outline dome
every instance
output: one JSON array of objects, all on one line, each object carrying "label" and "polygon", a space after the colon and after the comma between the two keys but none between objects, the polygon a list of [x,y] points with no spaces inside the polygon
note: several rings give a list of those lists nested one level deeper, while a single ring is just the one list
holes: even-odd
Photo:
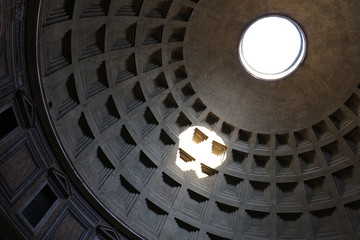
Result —
[{"label": "dome", "polygon": [[[3,145],[0,162],[10,170],[0,170],[0,190],[6,193],[0,202],[9,226],[15,226],[24,238],[58,238],[80,234],[77,238],[120,239],[354,239],[360,238],[359,119],[360,108],[359,75],[360,31],[359,2],[334,0],[320,2],[306,1],[212,0],[110,0],[92,1],[45,0],[32,2],[16,1],[12,22],[5,11],[0,12],[0,28],[4,49],[10,49],[1,59],[12,72],[1,79],[8,85],[15,81],[14,90],[2,95],[4,107],[0,107],[0,120],[7,130],[0,130],[0,141]],[[247,70],[239,54],[239,45],[253,22],[269,16],[289,19],[300,32],[303,57],[296,53],[298,66],[275,81],[263,81]],[[9,6],[0,0],[0,7],[5,8]],[[37,161],[26,162],[30,158]]]}]

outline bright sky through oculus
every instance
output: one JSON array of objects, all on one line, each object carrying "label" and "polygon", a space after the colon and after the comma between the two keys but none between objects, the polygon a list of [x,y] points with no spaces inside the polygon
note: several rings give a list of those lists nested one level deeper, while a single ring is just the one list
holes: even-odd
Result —
[{"label": "bright sky through oculus", "polygon": [[242,63],[248,72],[255,77],[266,80],[274,80],[282,78],[292,73],[302,61],[305,51],[305,38],[300,28],[292,21],[286,18],[278,16],[270,16],[268,17],[260,18],[248,27],[242,37],[239,48],[240,58]]}]

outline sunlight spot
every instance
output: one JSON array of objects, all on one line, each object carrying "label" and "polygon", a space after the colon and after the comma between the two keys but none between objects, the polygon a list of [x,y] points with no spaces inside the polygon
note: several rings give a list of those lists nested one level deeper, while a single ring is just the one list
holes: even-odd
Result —
[{"label": "sunlight spot", "polygon": [[206,166],[214,169],[220,166],[226,158],[226,154],[227,148],[224,142],[221,137],[214,132],[204,127],[197,126],[195,127],[191,127],[179,135],[180,142],[179,145],[179,149],[176,160],[176,164],[184,171],[194,170],[199,178],[203,178],[209,176],[209,171],[203,168]]}]

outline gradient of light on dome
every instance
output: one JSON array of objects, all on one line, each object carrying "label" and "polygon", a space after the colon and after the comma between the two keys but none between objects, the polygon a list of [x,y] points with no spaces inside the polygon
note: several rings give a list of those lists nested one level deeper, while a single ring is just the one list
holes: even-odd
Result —
[{"label": "gradient of light on dome", "polygon": [[[215,169],[221,165],[226,158],[226,150],[222,154],[214,153],[214,143],[218,146],[223,146],[225,150],[227,147],[221,137],[216,134],[215,132],[210,130],[205,127],[199,126],[195,126],[189,128],[185,131],[179,135],[179,148],[191,156],[195,160],[191,161],[184,161],[180,156],[180,150],[178,152],[176,159],[176,165],[183,171],[187,171],[194,170],[199,179],[200,178],[208,177],[208,175],[203,172],[201,168],[201,164],[204,164],[209,167]],[[195,129],[206,135],[207,139],[199,142],[194,140],[195,136]]]},{"label": "gradient of light on dome", "polygon": [[272,80],[284,77],[285,76],[293,71],[301,61],[304,54],[304,37],[296,24],[284,17],[271,16],[259,19],[249,26],[243,35],[240,46],[239,47],[240,57],[243,64],[251,74],[259,78]]}]

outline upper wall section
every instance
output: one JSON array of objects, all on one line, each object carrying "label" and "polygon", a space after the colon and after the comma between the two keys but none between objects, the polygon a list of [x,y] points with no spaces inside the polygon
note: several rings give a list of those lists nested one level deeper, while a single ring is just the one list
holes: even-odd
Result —
[{"label": "upper wall section", "polygon": [[[356,69],[359,32],[351,28],[360,20],[354,11],[359,6],[357,0],[344,3],[329,0],[321,5],[308,1],[299,1],[294,5],[280,1],[261,1],[160,0],[86,1],[46,0],[40,7],[36,55],[42,103],[40,107],[46,114],[45,123],[50,125],[49,132],[57,141],[53,143],[61,150],[60,159],[72,177],[97,204],[101,205],[103,214],[112,216],[115,224],[123,223],[147,239],[259,239],[298,238],[313,239],[331,237],[350,239],[358,236],[359,197],[359,132],[360,92]],[[308,37],[309,53],[301,68],[285,81],[266,83],[252,78],[242,69],[237,56],[237,47],[242,29],[256,17],[280,10],[301,23]],[[190,150],[181,145],[181,134],[190,129],[190,144],[200,144]],[[204,155],[220,159],[220,166],[206,160],[198,161]],[[190,151],[206,146],[208,151],[196,156]],[[195,162],[199,164],[196,172],[187,167]],[[326,42],[331,40],[340,47],[329,48]],[[217,138],[212,138],[202,128],[216,134]],[[344,28],[335,30],[330,27],[342,24]],[[344,31],[343,36],[330,31]]]},{"label": "upper wall section", "polygon": [[[193,15],[189,24],[187,35],[187,44],[183,51],[186,56],[188,74],[197,93],[205,103],[213,108],[216,113],[228,121],[246,130],[267,133],[276,133],[302,129],[327,117],[346,101],[356,88],[360,71],[358,67],[359,39],[359,33],[353,28],[360,23],[356,13],[359,7],[357,1],[350,1],[346,4],[333,0],[314,5],[312,1],[298,1],[290,3],[286,1],[258,1],[203,1]],[[240,64],[238,52],[238,47],[241,34],[252,21],[267,14],[278,14],[287,16],[296,21],[304,31],[307,41],[307,47],[305,59],[296,72],[283,80],[272,82],[264,82],[249,75]]]}]

